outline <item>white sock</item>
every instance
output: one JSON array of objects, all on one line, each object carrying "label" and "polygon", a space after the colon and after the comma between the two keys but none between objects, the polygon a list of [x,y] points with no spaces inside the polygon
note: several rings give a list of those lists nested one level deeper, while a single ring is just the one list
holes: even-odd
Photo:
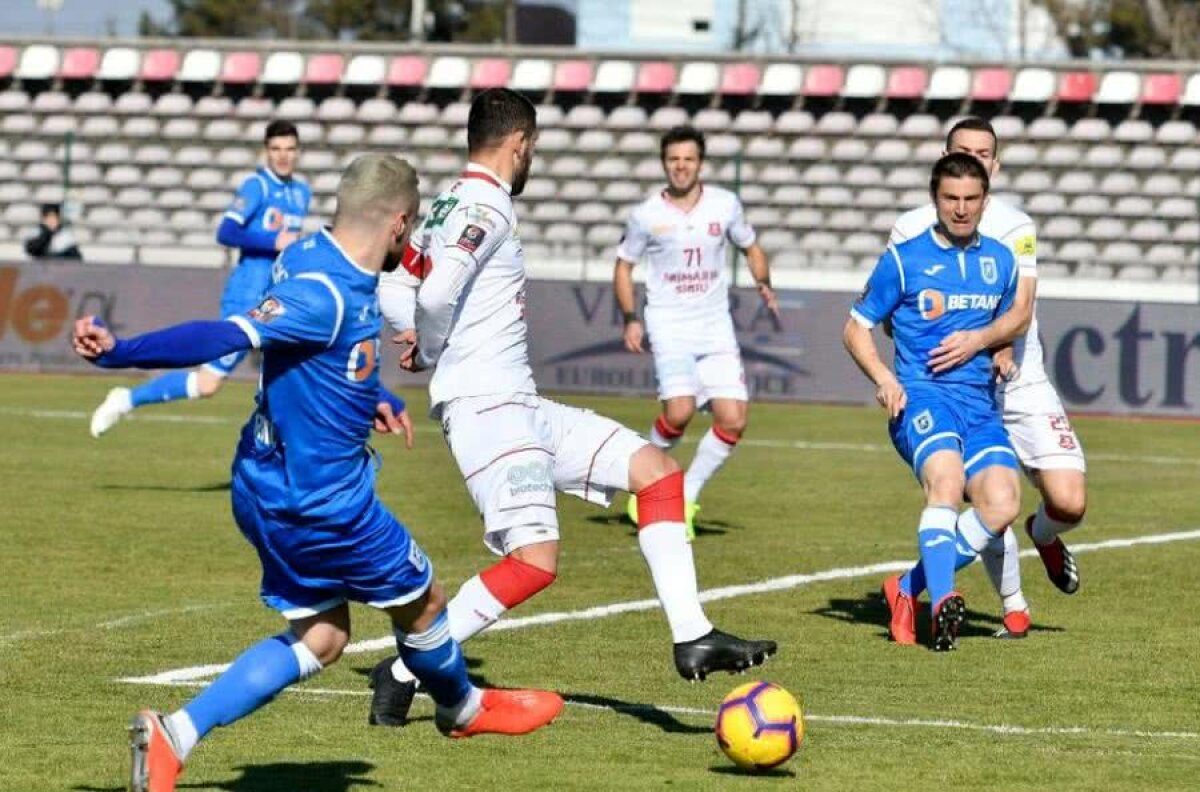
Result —
[{"label": "white sock", "polygon": [[685,502],[695,503],[702,489],[708,481],[726,461],[735,447],[717,437],[714,431],[711,427],[704,435],[698,445],[696,453],[685,475],[684,486]]},{"label": "white sock", "polygon": [[677,522],[657,522],[642,528],[638,533],[639,547],[649,567],[658,597],[669,624],[674,642],[679,643],[694,640],[714,629],[705,615],[698,596],[698,586],[691,545],[687,541],[685,524]]},{"label": "white sock", "polygon": [[1040,545],[1050,544],[1058,536],[1076,527],[1079,523],[1067,523],[1056,520],[1046,515],[1045,504],[1041,503],[1034,517],[1032,529],[1032,535],[1035,542]]},{"label": "white sock", "polygon": [[996,535],[985,526],[980,519],[976,510],[971,508],[959,514],[956,524],[957,532],[971,549],[977,554],[983,550]]},{"label": "white sock", "polygon": [[198,743],[199,737],[197,731],[191,718],[184,710],[180,709],[164,718],[168,730],[173,738],[174,745],[178,752],[178,758],[183,762]]},{"label": "white sock", "polygon": [[1024,597],[1021,584],[1018,541],[1011,527],[1003,534],[993,538],[980,554],[985,569],[994,588],[1001,599],[1005,613],[1030,610]]},{"label": "white sock", "polygon": [[660,449],[664,450],[668,450],[677,445],[683,434],[668,437],[660,432],[658,420],[655,421],[649,433],[649,440],[651,444]]},{"label": "white sock", "polygon": [[186,388],[187,398],[191,400],[199,399],[200,395],[198,380],[198,374],[195,370],[188,374],[186,381]]},{"label": "white sock", "polygon": [[478,713],[482,704],[482,691],[473,685],[467,696],[459,703],[451,707],[444,707],[437,705],[435,713],[435,718],[438,723],[449,723],[456,727],[466,726]]},{"label": "white sock", "polygon": [[480,576],[476,575],[464,583],[449,603],[447,610],[451,635],[455,641],[462,643],[489,627],[502,617],[507,608],[494,597],[483,582]]},{"label": "white sock", "polygon": [[399,682],[403,683],[415,681],[415,677],[403,662],[401,657],[397,656],[391,667],[391,672],[394,679]]}]

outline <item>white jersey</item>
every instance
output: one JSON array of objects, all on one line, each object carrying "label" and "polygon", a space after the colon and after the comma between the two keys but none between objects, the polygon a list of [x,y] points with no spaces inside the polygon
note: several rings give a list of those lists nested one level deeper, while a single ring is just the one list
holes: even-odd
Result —
[{"label": "white jersey", "polygon": [[[1036,278],[1036,228],[1034,222],[1026,213],[992,197],[985,208],[978,230],[982,235],[998,239],[1010,248],[1017,262],[1020,278]],[[1026,386],[1049,381],[1044,366],[1043,351],[1038,333],[1035,302],[1033,318],[1024,336],[1013,341],[1014,361],[1019,368],[1019,376],[1005,385],[1005,392],[1010,393]],[[895,245],[922,233],[937,222],[936,209],[931,203],[900,215],[892,230],[890,240]]]},{"label": "white jersey", "polygon": [[488,169],[472,164],[455,184],[437,197],[421,227],[413,236],[404,266],[409,275],[423,278],[417,294],[415,317],[420,363],[424,366],[437,365],[430,383],[430,398],[435,414],[440,412],[440,405],[456,398],[518,392],[536,393],[527,347],[527,330],[524,314],[526,273],[523,250],[516,233],[516,221],[509,187]]},{"label": "white jersey", "polygon": [[644,258],[648,261],[647,286],[648,311],[662,318],[702,320],[713,315],[729,314],[727,240],[743,250],[753,244],[756,238],[755,230],[746,222],[741,202],[735,194],[719,187],[702,186],[699,200],[691,210],[686,212],[670,202],[664,192],[656,192],[633,209],[617,251],[618,258],[635,263]]}]

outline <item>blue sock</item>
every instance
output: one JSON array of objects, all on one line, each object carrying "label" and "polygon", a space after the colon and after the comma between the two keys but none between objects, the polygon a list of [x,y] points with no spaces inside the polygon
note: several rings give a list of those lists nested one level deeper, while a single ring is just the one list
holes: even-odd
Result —
[{"label": "blue sock", "polygon": [[148,404],[162,403],[192,398],[189,388],[189,378],[194,373],[180,370],[168,372],[131,389],[131,402],[135,408]]},{"label": "blue sock", "polygon": [[[925,591],[927,584],[924,566],[922,562],[918,561],[911,570],[902,576],[900,584],[901,590],[915,598]],[[957,535],[955,545],[956,555],[954,567],[955,572],[967,566],[974,561],[978,554],[966,544],[962,536]]]},{"label": "blue sock", "polygon": [[946,507],[928,507],[922,512],[918,534],[918,548],[932,604],[936,604],[954,589],[954,573],[957,554],[955,529],[958,516],[956,510]]},{"label": "blue sock", "polygon": [[288,632],[262,641],[248,649],[208,687],[183,707],[195,726],[198,737],[202,737],[216,727],[228,725],[264,706],[285,688],[321,670],[320,661]]},{"label": "blue sock", "polygon": [[437,704],[443,707],[454,707],[460,704],[471,694],[473,687],[467,676],[465,659],[457,642],[451,639],[447,614],[443,611],[428,630],[420,633],[405,633],[395,630],[401,657],[404,664],[420,682]]}]

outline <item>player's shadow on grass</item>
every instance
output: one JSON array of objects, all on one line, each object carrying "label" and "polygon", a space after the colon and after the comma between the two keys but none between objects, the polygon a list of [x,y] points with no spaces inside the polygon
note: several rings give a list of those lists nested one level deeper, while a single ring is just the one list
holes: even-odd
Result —
[{"label": "player's shadow on grass", "polygon": [[[887,641],[890,613],[881,591],[870,590],[857,599],[830,599],[829,604],[815,609],[811,613],[835,620],[849,623],[875,625],[881,628],[880,637]],[[1002,625],[1001,617],[996,614],[967,609],[965,625],[960,632],[960,637],[991,637]],[[923,602],[918,605],[916,616],[918,641],[923,641],[930,633],[930,616],[928,604]],[[1063,628],[1034,623],[1030,628],[1030,632],[1061,632]]]},{"label": "player's shadow on grass", "polygon": [[[220,790],[227,792],[350,792],[361,789],[383,787],[380,783],[365,776],[376,768],[372,763],[356,760],[295,763],[287,762],[256,765],[244,765],[233,769],[241,775],[228,780],[206,783],[178,783],[177,790],[195,789]],[[127,787],[103,787],[75,786],[76,792],[123,792]]]},{"label": "player's shadow on grass", "polygon": [[[693,524],[695,533],[698,538],[707,535],[724,535],[731,529],[737,530],[740,526],[718,520],[698,519]],[[609,526],[626,526],[631,537],[636,535],[637,528],[631,524],[626,515],[615,513],[603,513],[587,516],[586,520],[594,524]]]},{"label": "player's shadow on grass", "polygon": [[682,722],[672,714],[653,705],[632,703],[608,697],[583,693],[564,693],[563,697],[568,703],[593,707],[602,707],[623,715],[627,715],[642,723],[657,727],[664,732],[678,734],[695,734],[712,733],[711,726],[700,726]]},{"label": "player's shadow on grass", "polygon": [[110,484],[100,486],[102,490],[126,491],[163,492],[194,493],[204,493],[227,492],[231,490],[231,481],[193,486],[167,485]]}]

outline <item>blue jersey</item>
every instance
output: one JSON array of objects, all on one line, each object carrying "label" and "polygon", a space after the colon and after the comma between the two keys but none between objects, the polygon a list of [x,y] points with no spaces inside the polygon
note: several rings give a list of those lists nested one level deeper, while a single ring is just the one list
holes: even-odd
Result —
[{"label": "blue jersey", "polygon": [[956,331],[982,329],[1011,307],[1017,288],[1017,266],[1013,255],[1005,244],[993,238],[980,236],[964,250],[943,242],[932,229],[899,245],[890,245],[877,264],[864,291],[852,308],[852,316],[867,328],[885,320],[892,319],[897,379],[904,385],[951,383],[991,387],[991,352],[982,352],[958,367],[936,374],[928,367],[929,353],[947,336]]},{"label": "blue jersey", "polygon": [[251,236],[266,240],[269,234],[270,244],[258,244],[240,249],[239,263],[260,261],[269,264],[275,257],[273,236],[281,231],[300,232],[311,201],[311,188],[299,178],[281,179],[268,168],[260,166],[253,175],[246,178],[238,190],[224,217],[233,220]]},{"label": "blue jersey", "polygon": [[374,464],[367,443],[381,390],[377,365],[381,324],[377,298],[378,275],[359,268],[349,259],[325,229],[294,244],[281,254],[273,269],[273,283],[262,302],[251,312],[229,318],[246,332],[255,347],[264,350],[256,412],[243,430],[234,463],[234,480],[253,491],[260,509],[296,524],[311,526],[347,525],[374,503]]}]

